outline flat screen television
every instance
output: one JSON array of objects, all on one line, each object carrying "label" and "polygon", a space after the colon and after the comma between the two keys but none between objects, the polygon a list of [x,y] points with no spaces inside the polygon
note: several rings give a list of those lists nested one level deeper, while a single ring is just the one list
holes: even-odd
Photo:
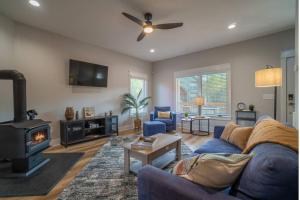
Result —
[{"label": "flat screen television", "polygon": [[106,66],[79,61],[70,59],[69,64],[69,85],[87,86],[102,87],[107,87],[108,67]]}]

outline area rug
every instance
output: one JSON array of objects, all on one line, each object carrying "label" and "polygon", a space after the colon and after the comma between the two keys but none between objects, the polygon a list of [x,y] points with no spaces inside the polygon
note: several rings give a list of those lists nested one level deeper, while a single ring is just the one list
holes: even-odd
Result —
[{"label": "area rug", "polygon": [[[69,170],[81,157],[84,153],[48,153],[44,154],[46,158],[50,158],[50,161],[44,166],[36,172],[29,177],[15,178],[0,178],[0,197],[23,196],[35,196],[46,195],[64,176]],[[6,170],[10,170],[10,166],[9,163],[0,163],[0,169],[2,174]]]},{"label": "area rug", "polygon": [[[107,200],[119,200],[123,199],[130,200],[136,200],[138,196],[137,195],[137,178],[134,174],[124,175],[124,151],[120,143],[113,147],[109,142],[102,147],[80,173],[63,192],[59,195],[58,199],[61,200]],[[191,150],[182,142],[182,158],[186,158],[190,156]],[[167,166],[164,170],[169,170],[173,167],[176,162],[174,161]],[[131,159],[132,164],[139,162],[141,162],[136,160]],[[126,142],[133,139],[128,137],[124,139]],[[175,150],[171,153],[175,154]]]}]

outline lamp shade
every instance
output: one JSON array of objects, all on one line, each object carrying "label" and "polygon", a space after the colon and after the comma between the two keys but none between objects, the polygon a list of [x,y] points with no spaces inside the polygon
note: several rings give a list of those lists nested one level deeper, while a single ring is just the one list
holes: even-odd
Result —
[{"label": "lamp shade", "polygon": [[205,105],[204,104],[204,100],[205,102],[204,97],[200,97],[202,96],[195,98],[195,104],[199,106]]},{"label": "lamp shade", "polygon": [[259,70],[255,72],[255,86],[258,87],[272,87],[281,86],[282,84],[282,68],[267,68],[265,69]]}]

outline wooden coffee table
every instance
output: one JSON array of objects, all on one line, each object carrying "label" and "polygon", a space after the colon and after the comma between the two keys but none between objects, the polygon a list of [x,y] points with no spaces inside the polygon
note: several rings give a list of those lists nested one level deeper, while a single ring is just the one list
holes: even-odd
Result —
[{"label": "wooden coffee table", "polygon": [[[162,168],[166,167],[169,163],[173,161],[174,159],[179,160],[181,159],[181,137],[167,134],[156,134],[155,137],[157,137],[157,141],[155,142],[154,147],[150,150],[141,150],[131,149],[131,143],[125,143],[123,144],[124,150],[124,168],[125,174],[129,174],[129,170],[137,174],[138,168],[131,168],[130,165],[130,157],[132,157],[142,162],[142,166],[149,164],[157,167]],[[165,155],[168,154],[172,149],[176,149],[176,153],[175,157]],[[153,162],[155,159],[155,163]]]}]

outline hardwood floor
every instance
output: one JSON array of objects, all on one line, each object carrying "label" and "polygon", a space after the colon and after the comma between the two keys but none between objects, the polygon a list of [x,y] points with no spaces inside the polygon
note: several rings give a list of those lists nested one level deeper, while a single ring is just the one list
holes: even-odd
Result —
[{"label": "hardwood floor", "polygon": [[[51,153],[58,153],[83,152],[85,153],[82,157],[71,169],[59,183],[45,196],[36,196],[20,197],[0,198],[0,200],[49,200],[56,199],[63,189],[68,186],[68,185],[75,177],[81,170],[90,160],[103,145],[107,142],[108,138],[105,138],[70,146],[67,149],[62,146],[58,145],[60,146],[51,147],[44,152]],[[194,150],[201,144],[211,137],[211,133],[209,136],[199,136],[177,132],[175,134],[182,136],[182,141],[187,145],[193,150]],[[127,135],[136,134],[139,132],[132,131],[125,131],[120,133],[120,135]]]}]

